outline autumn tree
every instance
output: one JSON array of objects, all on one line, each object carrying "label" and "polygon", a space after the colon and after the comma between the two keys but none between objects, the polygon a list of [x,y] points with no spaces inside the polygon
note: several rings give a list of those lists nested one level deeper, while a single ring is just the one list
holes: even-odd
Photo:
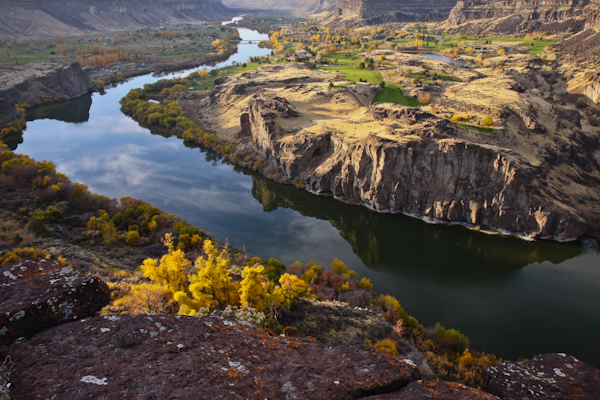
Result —
[{"label": "autumn tree", "polygon": [[71,49],[71,47],[67,44],[61,44],[59,47],[59,51],[61,55],[66,56],[70,53]]}]

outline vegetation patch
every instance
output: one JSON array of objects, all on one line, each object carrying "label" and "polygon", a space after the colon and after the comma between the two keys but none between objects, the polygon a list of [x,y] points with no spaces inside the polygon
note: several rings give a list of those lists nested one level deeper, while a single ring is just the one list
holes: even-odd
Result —
[{"label": "vegetation patch", "polygon": [[392,103],[399,104],[404,106],[417,107],[419,106],[419,102],[417,99],[408,97],[403,94],[399,86],[386,84],[384,88],[375,95],[373,102],[388,103]]}]

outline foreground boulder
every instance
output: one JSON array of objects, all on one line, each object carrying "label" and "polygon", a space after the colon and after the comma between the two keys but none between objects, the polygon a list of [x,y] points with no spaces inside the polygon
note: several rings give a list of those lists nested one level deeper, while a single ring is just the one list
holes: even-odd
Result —
[{"label": "foreground boulder", "polygon": [[563,354],[546,354],[521,364],[513,362],[507,362],[488,367],[484,372],[483,381],[483,389],[499,396],[502,400],[517,399],[562,399],[597,400],[600,395],[600,371],[593,367],[571,356]]},{"label": "foreground boulder", "polygon": [[92,316],[110,301],[110,294],[107,286],[100,278],[83,274],[69,267],[64,267],[57,261],[45,259],[38,260],[28,260],[0,266],[0,345],[10,344],[19,337],[30,337],[37,333],[56,325],[87,317]]},{"label": "foreground boulder", "polygon": [[469,387],[459,383],[451,382],[416,381],[411,383],[406,387],[399,391],[394,393],[372,396],[364,400],[423,400],[427,399],[446,400],[500,400],[495,396],[480,390]]},{"label": "foreground boulder", "polygon": [[52,328],[35,336],[27,342],[15,345],[10,353],[16,369],[11,376],[15,399],[51,398],[78,399],[219,399],[346,399],[396,391],[419,378],[419,370],[411,363],[389,356],[369,345],[329,347],[314,340],[271,336],[266,330],[254,328],[251,324],[219,315],[201,318],[169,315],[138,315],[124,317],[112,316],[98,317]]}]

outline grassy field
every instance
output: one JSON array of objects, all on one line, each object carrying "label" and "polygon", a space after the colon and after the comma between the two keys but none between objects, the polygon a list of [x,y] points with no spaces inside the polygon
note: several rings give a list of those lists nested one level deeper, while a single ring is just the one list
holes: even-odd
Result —
[{"label": "grassy field", "polygon": [[[40,61],[77,61],[76,49],[84,49],[86,45],[97,45],[107,48],[111,48],[115,46],[124,46],[126,52],[134,53],[145,49],[151,49],[153,54],[146,56],[150,59],[171,59],[182,58],[182,53],[187,57],[200,56],[214,51],[211,46],[215,36],[221,38],[228,33],[215,28],[203,26],[187,28],[179,31],[181,35],[170,38],[161,38],[158,34],[158,29],[149,29],[115,32],[103,34],[64,38],[42,39],[37,45],[32,41],[19,42],[16,46],[10,45],[8,49],[4,47],[0,48],[0,63],[7,65],[23,64]],[[69,44],[71,50],[67,56],[61,55],[59,49],[59,43]]]},{"label": "grassy field", "polygon": [[319,65],[318,68],[323,70],[335,72],[339,72],[344,79],[355,82],[359,82],[361,78],[363,81],[378,84],[383,81],[382,75],[378,71],[363,69],[365,70],[358,69],[354,67],[335,66],[323,65]]},{"label": "grassy field", "polygon": [[413,107],[419,107],[419,102],[415,98],[411,98],[403,95],[402,91],[398,86],[394,85],[386,85],[386,87],[375,95],[373,102],[388,103],[393,103]]},{"label": "grassy field", "polygon": [[462,123],[454,122],[458,125],[465,128],[475,131],[483,133],[493,133],[495,129],[491,128],[487,128],[475,125],[466,124]]}]

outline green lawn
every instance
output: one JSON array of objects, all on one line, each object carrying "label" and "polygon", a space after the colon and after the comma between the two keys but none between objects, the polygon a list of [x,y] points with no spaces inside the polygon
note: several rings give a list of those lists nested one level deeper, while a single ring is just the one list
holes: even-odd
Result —
[{"label": "green lawn", "polygon": [[386,85],[386,87],[375,95],[373,102],[388,103],[393,103],[413,107],[419,107],[419,102],[414,98],[410,98],[403,95],[402,90],[398,86],[394,85]]},{"label": "green lawn", "polygon": [[383,81],[383,77],[379,72],[372,70],[363,69],[363,70],[352,67],[337,66],[319,65],[317,69],[322,69],[328,71],[339,72],[344,79],[355,82],[359,82],[361,78],[364,81],[376,84],[378,84]]},{"label": "green lawn", "polygon": [[479,126],[461,123],[455,122],[458,125],[465,128],[475,131],[483,133],[493,133],[495,129],[491,128],[487,128]]}]

